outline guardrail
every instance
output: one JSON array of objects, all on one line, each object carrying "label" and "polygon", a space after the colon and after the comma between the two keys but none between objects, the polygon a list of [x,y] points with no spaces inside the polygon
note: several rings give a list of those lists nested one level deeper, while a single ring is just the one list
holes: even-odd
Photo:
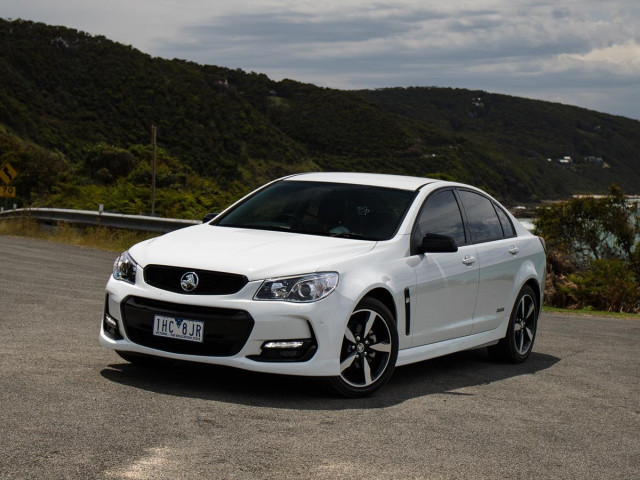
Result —
[{"label": "guardrail", "polygon": [[44,222],[56,222],[60,221],[86,225],[101,226],[153,232],[160,232],[164,233],[202,223],[200,220],[192,220],[165,218],[148,216],[121,214],[95,211],[51,208],[26,208],[0,211],[0,219],[17,218],[29,218]]}]

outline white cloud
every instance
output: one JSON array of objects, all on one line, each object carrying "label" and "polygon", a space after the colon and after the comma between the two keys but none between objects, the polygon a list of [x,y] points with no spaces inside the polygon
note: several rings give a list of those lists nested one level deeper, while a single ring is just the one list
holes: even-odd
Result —
[{"label": "white cloud", "polygon": [[613,72],[623,75],[634,75],[640,78],[640,46],[633,38],[622,44],[615,44],[608,47],[594,49],[585,54],[580,55],[576,54],[568,54],[560,55],[560,60],[565,62],[572,68],[583,68],[590,71],[600,70],[604,71]]}]

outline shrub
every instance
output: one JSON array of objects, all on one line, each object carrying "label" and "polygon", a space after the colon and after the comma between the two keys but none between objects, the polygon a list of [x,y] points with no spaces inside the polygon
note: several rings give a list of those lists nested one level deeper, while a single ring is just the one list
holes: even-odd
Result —
[{"label": "shrub", "polygon": [[618,259],[609,260],[599,259],[593,261],[590,269],[574,273],[564,277],[558,277],[555,299],[560,301],[565,306],[569,305],[578,308],[591,308],[608,311],[638,313],[640,309],[640,288],[634,274]]},{"label": "shrub", "polygon": [[547,266],[548,273],[545,302],[553,306],[575,308],[590,307],[607,311],[636,312],[640,310],[640,216],[638,204],[629,203],[618,186],[612,184],[608,195],[600,198],[582,197],[539,208],[536,223],[536,233],[544,237],[548,245]]}]

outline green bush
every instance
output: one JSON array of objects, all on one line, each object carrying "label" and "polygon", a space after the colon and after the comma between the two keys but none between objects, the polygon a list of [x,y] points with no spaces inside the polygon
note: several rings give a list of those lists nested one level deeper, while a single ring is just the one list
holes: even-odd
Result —
[{"label": "green bush", "polygon": [[607,196],[599,198],[581,197],[539,208],[536,223],[536,233],[546,239],[548,250],[548,274],[545,300],[548,305],[559,307],[578,308],[590,307],[601,310],[623,312],[640,312],[640,213],[638,204],[629,203],[618,186],[612,185]]},{"label": "green bush", "polygon": [[587,267],[593,259],[619,258],[637,273],[640,273],[640,266],[635,263],[640,230],[638,206],[628,203],[621,189],[612,184],[606,197],[576,197],[566,202],[559,202],[539,208],[537,212],[536,227],[538,234],[544,236],[550,249],[559,251],[570,258],[579,267]]},{"label": "green bush", "polygon": [[590,307],[597,310],[638,313],[640,309],[640,287],[634,274],[618,259],[609,260],[599,259],[593,261],[589,269],[571,274],[566,277],[562,277],[558,290],[571,306],[582,309]]}]

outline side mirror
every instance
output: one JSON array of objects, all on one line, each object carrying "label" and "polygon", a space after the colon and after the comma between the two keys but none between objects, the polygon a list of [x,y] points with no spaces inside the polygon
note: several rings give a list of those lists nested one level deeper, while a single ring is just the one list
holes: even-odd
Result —
[{"label": "side mirror", "polygon": [[421,244],[417,246],[417,254],[428,253],[452,253],[458,251],[458,247],[454,238],[450,236],[437,234],[427,233],[424,237]]},{"label": "side mirror", "polygon": [[218,214],[219,213],[207,213],[203,218],[203,223],[207,223],[214,219]]}]

